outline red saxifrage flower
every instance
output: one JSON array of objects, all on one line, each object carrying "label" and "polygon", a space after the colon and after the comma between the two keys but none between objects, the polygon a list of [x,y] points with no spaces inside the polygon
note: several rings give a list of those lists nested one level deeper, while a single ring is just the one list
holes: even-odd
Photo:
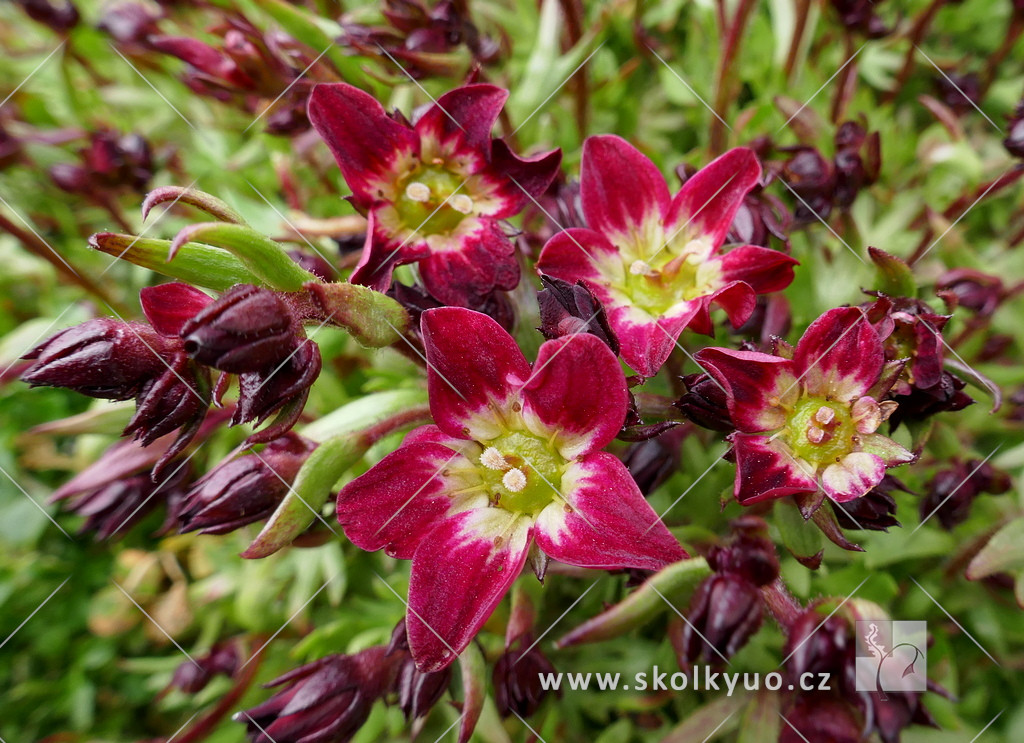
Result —
[{"label": "red saxifrage flower", "polygon": [[318,84],[309,98],[309,116],[313,126],[331,149],[352,192],[352,204],[370,219],[362,257],[350,280],[384,292],[390,285],[393,268],[399,265],[417,262],[422,281],[431,294],[445,304],[478,307],[492,291],[516,288],[520,273],[513,245],[499,222],[520,212],[529,200],[541,196],[555,176],[561,161],[560,149],[521,159],[500,139],[492,139],[490,133],[509,93],[487,83],[463,86],[443,95],[411,125],[388,115],[373,97],[349,84]]},{"label": "red saxifrage flower", "polygon": [[784,356],[708,347],[696,353],[696,359],[726,391],[729,414],[737,431],[730,436],[736,461],[735,496],[744,505],[767,499],[803,493],[822,493],[840,504],[862,496],[881,482],[887,468],[914,460],[914,455],[896,442],[876,432],[897,406],[893,401],[880,401],[898,376],[904,361],[886,362],[881,338],[860,308],[831,309],[813,322],[791,353]]},{"label": "red saxifrage flower", "polygon": [[622,462],[602,450],[620,430],[627,414],[628,396],[624,375],[615,356],[601,340],[586,333],[544,342],[532,369],[511,336],[489,317],[464,308],[429,309],[422,315],[422,331],[428,364],[429,403],[436,424],[412,430],[400,448],[342,489],[337,500],[337,514],[348,538],[361,548],[412,561],[407,635],[412,654],[421,672],[443,669],[469,644],[530,558],[537,570],[548,557],[577,566],[602,569],[634,568],[655,570],[686,556],[684,551],[645,500]]},{"label": "red saxifrage flower", "polygon": [[630,144],[613,134],[589,137],[584,144],[581,168],[581,203],[589,229],[573,228],[556,235],[544,246],[537,265],[539,272],[573,283],[582,279],[604,304],[612,327],[620,340],[622,357],[637,373],[650,378],[665,362],[684,328],[711,335],[713,330],[709,313],[712,302],[723,308],[736,328],[748,319],[755,308],[756,295],[781,290],[792,282],[795,260],[784,253],[753,245],[739,246],[723,254],[718,254],[743,199],[757,184],[762,171],[753,150],[738,147],[724,154],[690,178],[673,198],[658,167]]}]

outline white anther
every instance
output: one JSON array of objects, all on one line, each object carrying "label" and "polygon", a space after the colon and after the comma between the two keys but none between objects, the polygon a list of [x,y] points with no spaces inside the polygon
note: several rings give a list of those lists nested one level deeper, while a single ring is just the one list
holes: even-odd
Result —
[{"label": "white anther", "polygon": [[649,276],[657,273],[647,262],[638,259],[631,264],[629,268],[630,273],[634,275],[642,275]]},{"label": "white anther", "polygon": [[485,467],[492,470],[503,471],[509,469],[509,464],[499,450],[494,447],[489,447],[480,455],[480,463]]},{"label": "white anther", "polygon": [[820,444],[832,438],[831,434],[816,426],[812,425],[807,428],[806,436],[808,441],[814,444]]},{"label": "white anther", "polygon": [[423,203],[428,202],[432,194],[430,188],[423,183],[414,181],[409,183],[405,191],[406,197],[413,201]]},{"label": "white anther", "polygon": [[457,212],[468,215],[472,212],[474,205],[473,200],[468,196],[464,194],[456,194],[450,198],[448,203]]},{"label": "white anther", "polygon": [[509,491],[513,493],[519,493],[527,486],[527,477],[519,468],[512,468],[505,473],[502,479],[503,486]]},{"label": "white anther", "polygon": [[830,424],[835,418],[835,410],[827,406],[822,406],[814,413],[814,420],[819,423],[825,425]]}]

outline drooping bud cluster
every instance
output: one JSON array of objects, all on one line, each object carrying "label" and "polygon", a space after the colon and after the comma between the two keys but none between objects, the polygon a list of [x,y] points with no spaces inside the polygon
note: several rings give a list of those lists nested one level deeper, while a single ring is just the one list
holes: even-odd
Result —
[{"label": "drooping bud cluster", "polygon": [[130,189],[140,193],[146,189],[155,169],[155,165],[149,143],[138,134],[118,135],[115,131],[101,130],[91,134],[89,144],[79,151],[79,163],[60,163],[50,168],[50,177],[57,186],[65,191],[91,198],[120,189]]},{"label": "drooping bud cluster", "polygon": [[1001,495],[1007,492],[1012,484],[1010,476],[987,462],[976,460],[956,460],[952,467],[938,471],[925,487],[925,495],[920,504],[920,515],[922,520],[935,516],[945,530],[950,530],[968,519],[974,500],[981,494]]},{"label": "drooping bud cluster", "polygon": [[562,280],[542,275],[541,280],[545,287],[537,296],[540,307],[541,323],[540,331],[548,340],[584,332],[594,335],[603,341],[615,353],[619,353],[619,344],[614,332],[610,327],[604,307],[581,280],[574,285]]},{"label": "drooping bud cluster", "polygon": [[169,686],[175,687],[188,694],[195,694],[205,688],[216,675],[234,676],[241,662],[238,648],[236,642],[226,642],[217,644],[206,653],[198,657],[182,662],[174,672]]}]

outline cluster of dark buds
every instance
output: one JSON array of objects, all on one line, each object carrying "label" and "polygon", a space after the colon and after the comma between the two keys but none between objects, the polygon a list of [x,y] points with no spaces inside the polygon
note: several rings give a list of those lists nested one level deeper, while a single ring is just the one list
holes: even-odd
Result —
[{"label": "cluster of dark buds", "polygon": [[797,225],[811,224],[819,219],[827,219],[834,209],[845,210],[851,206],[860,191],[877,180],[881,165],[880,138],[878,132],[868,133],[860,123],[847,121],[838,126],[834,139],[835,155],[827,159],[816,147],[805,145],[781,149],[791,154],[782,167],[781,176],[799,198],[794,210],[794,220]]},{"label": "cluster of dark buds", "polygon": [[222,462],[197,481],[185,496],[177,514],[181,532],[199,531],[204,534],[223,534],[268,517],[286,496],[297,473],[316,445],[292,432],[270,442],[258,453],[254,452]]},{"label": "cluster of dark buds", "polygon": [[492,676],[496,704],[499,714],[503,717],[508,717],[514,714],[522,718],[528,718],[536,712],[550,691],[541,684],[541,677],[556,673],[554,666],[538,646],[531,631],[526,631],[519,635],[509,643],[494,665]]},{"label": "cluster of dark buds", "polygon": [[759,630],[763,617],[763,606],[760,588],[771,583],[778,577],[779,565],[773,543],[768,537],[767,524],[758,517],[746,516],[732,522],[733,538],[726,544],[712,547],[707,556],[708,563],[715,572],[698,587],[691,601],[688,619],[678,636],[673,638],[680,666],[685,669],[700,661],[710,665],[719,665],[731,658]]},{"label": "cluster of dark buds", "polygon": [[404,70],[415,78],[434,76],[461,77],[467,66],[455,54],[462,44],[469,50],[474,65],[488,64],[498,60],[501,48],[497,40],[481,34],[469,16],[467,4],[445,0],[431,4],[418,0],[384,0],[380,11],[389,25],[369,26],[353,23],[343,23],[345,33],[341,42],[362,54],[371,55],[389,54],[400,62]]},{"label": "cluster of dark buds", "polygon": [[936,282],[936,294],[946,302],[951,309],[961,306],[972,311],[982,318],[989,318],[1012,294],[1000,277],[969,268],[956,268],[943,273]]},{"label": "cluster of dark buds", "polygon": [[985,461],[971,460],[956,460],[951,467],[937,471],[925,488],[925,495],[920,504],[920,514],[922,520],[934,515],[947,531],[962,523],[969,517],[974,500],[983,493],[998,495],[1006,493],[1013,483],[1009,475]]},{"label": "cluster of dark buds", "polygon": [[901,481],[892,475],[886,474],[877,485],[860,498],[842,504],[830,502],[839,525],[846,529],[859,530],[888,531],[888,528],[902,526],[895,518],[897,505],[892,493],[897,491],[913,494]]},{"label": "cluster of dark buds", "polygon": [[206,653],[192,660],[183,661],[173,673],[169,686],[177,688],[186,693],[193,694],[197,693],[206,687],[215,676],[222,675],[232,678],[239,668],[241,660],[236,642],[227,641],[216,645]]},{"label": "cluster of dark buds", "polygon": [[849,31],[857,33],[871,39],[881,38],[889,34],[891,30],[877,14],[877,7],[879,3],[872,0],[831,0],[831,4],[838,16],[840,21]]},{"label": "cluster of dark buds", "polygon": [[153,175],[155,167],[154,158],[150,145],[142,136],[135,134],[122,135],[110,130],[99,130],[89,134],[89,142],[78,151],[78,163],[65,162],[51,166],[49,173],[54,183],[64,191],[94,199],[100,195],[122,189],[128,189],[140,193],[145,190]]},{"label": "cluster of dark buds", "polygon": [[397,662],[398,669],[390,691],[397,695],[397,705],[402,711],[407,721],[419,721],[426,717],[448,688],[452,677],[451,667],[435,672],[423,672],[417,669],[409,649],[405,618],[394,629],[387,650],[387,654],[390,660]]},{"label": "cluster of dark buds", "polygon": [[78,10],[71,0],[14,0],[16,4],[32,19],[51,28],[54,32],[65,33],[75,27],[80,22],[80,15]]}]

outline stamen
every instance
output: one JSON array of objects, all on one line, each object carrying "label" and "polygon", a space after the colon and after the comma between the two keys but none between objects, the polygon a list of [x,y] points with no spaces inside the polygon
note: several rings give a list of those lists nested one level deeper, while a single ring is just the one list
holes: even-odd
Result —
[{"label": "stamen", "polygon": [[513,493],[519,493],[527,486],[527,477],[519,468],[512,468],[505,473],[502,479],[502,483],[506,489]]},{"label": "stamen", "polygon": [[414,181],[408,184],[405,193],[406,197],[413,201],[421,203],[425,203],[429,201],[432,194],[430,188],[421,182]]},{"label": "stamen", "polygon": [[462,194],[456,194],[449,199],[449,205],[456,211],[463,214],[469,214],[472,212],[474,205],[473,201],[468,195]]},{"label": "stamen", "polygon": [[831,439],[832,435],[826,431],[814,425],[810,425],[807,430],[806,435],[808,441],[814,444],[821,444]]},{"label": "stamen", "polygon": [[822,406],[814,413],[814,420],[821,424],[827,425],[833,421],[835,417],[835,412],[833,408],[826,406]]},{"label": "stamen", "polygon": [[505,471],[509,469],[509,464],[499,450],[494,447],[489,447],[480,455],[480,463],[485,467],[492,470],[501,471]]},{"label": "stamen", "polygon": [[629,270],[632,275],[641,275],[650,276],[658,274],[649,264],[642,260],[636,260],[630,265]]}]

